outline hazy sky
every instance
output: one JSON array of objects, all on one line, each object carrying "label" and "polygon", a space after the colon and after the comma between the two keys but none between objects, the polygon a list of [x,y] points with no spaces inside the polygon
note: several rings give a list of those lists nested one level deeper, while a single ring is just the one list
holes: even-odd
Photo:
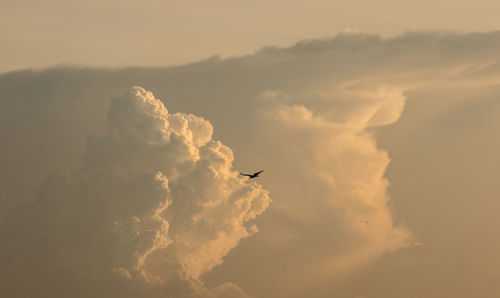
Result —
[{"label": "hazy sky", "polygon": [[42,67],[63,63],[98,66],[163,66],[186,63],[216,55],[224,57],[253,53],[258,48],[269,45],[290,45],[301,39],[328,37],[348,28],[381,34],[388,36],[412,30],[432,29],[470,31],[490,31],[500,28],[500,3],[494,0],[460,1],[445,0],[437,1],[364,0],[334,1],[313,0],[237,1],[224,0],[210,1],[182,1],[172,0],[126,1],[110,0],[68,1],[56,0],[38,1],[16,0],[1,0],[0,5],[0,71],[33,67]]},{"label": "hazy sky", "polygon": [[[0,246],[0,296],[12,298],[38,297],[67,298],[332,298],[439,298],[500,297],[500,261],[498,169],[500,165],[500,30],[498,2],[366,1],[221,1],[217,2],[171,1],[130,2],[93,0],[75,3],[64,1],[0,1]],[[260,178],[249,180],[238,173],[265,170]]]}]

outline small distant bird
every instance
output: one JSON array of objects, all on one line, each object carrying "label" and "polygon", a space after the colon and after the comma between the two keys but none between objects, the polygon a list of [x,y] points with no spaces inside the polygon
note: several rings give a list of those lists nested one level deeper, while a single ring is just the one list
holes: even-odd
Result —
[{"label": "small distant bird", "polygon": [[263,170],[261,170],[252,174],[244,174],[240,172],[240,175],[244,176],[248,176],[249,178],[250,179],[258,177],[260,173],[261,175],[261,173],[265,171]]}]

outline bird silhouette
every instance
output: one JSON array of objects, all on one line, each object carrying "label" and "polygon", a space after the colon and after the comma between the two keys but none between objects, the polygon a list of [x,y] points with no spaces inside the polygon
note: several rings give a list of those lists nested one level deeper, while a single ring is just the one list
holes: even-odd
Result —
[{"label": "bird silhouette", "polygon": [[261,175],[261,173],[265,171],[263,170],[261,170],[252,174],[245,174],[240,172],[240,175],[244,176],[248,176],[249,178],[250,179],[258,177],[260,173]]}]

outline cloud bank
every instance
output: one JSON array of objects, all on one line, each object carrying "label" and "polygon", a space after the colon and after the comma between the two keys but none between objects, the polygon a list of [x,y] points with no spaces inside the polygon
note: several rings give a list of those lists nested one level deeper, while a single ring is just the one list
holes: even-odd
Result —
[{"label": "cloud bank", "polygon": [[[394,125],[404,112],[411,93],[426,91],[436,103],[447,93],[431,91],[439,88],[447,90],[456,84],[486,88],[498,85],[500,37],[498,33],[456,34],[430,32],[408,34],[389,39],[362,33],[343,33],[332,39],[305,41],[289,48],[264,48],[253,55],[223,60],[215,58],[184,66],[165,68],[136,68],[117,70],[59,68],[36,72],[27,70],[5,74],[0,77],[0,97],[4,108],[0,110],[0,129],[5,145],[1,149],[2,174],[1,201],[3,222],[0,245],[3,279],[12,293],[49,293],[63,297],[76,283],[82,296],[120,297],[208,295],[252,295],[258,297],[331,297],[332,288],[386,254],[416,243],[410,231],[403,226],[388,192],[389,181],[384,176],[391,158],[377,143],[377,133],[383,126]],[[231,168],[231,162],[239,171],[266,170],[259,181],[268,192],[272,202],[263,214],[269,201],[267,193],[257,185],[238,178]],[[144,89],[133,89],[134,95],[111,101],[133,85],[139,85],[155,93],[171,110],[192,113],[209,121],[187,114],[171,114]],[[65,272],[58,287],[48,288],[51,282],[40,280],[40,275],[50,277]],[[233,150],[211,139],[211,124],[215,127],[214,136]],[[59,175],[44,182],[53,173],[74,173],[66,177]],[[21,292],[21,284],[33,285],[28,292]],[[93,281],[92,294],[82,283]],[[57,235],[60,226],[68,231]],[[43,247],[36,255],[33,247]]]}]

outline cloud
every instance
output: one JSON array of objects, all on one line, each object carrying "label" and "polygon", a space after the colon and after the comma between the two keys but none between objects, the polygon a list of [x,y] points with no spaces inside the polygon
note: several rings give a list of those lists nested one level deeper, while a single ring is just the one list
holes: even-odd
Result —
[{"label": "cloud", "polygon": [[[222,258],[243,239],[257,231],[256,227],[248,223],[264,211],[269,205],[268,193],[257,184],[244,181],[232,168],[233,155],[232,150],[212,138],[212,126],[208,121],[190,114],[169,113],[161,101],[142,88],[134,87],[127,95],[113,100],[108,114],[109,134],[89,139],[81,169],[68,176],[53,176],[45,182],[34,202],[21,207],[5,221],[0,234],[3,244],[0,253],[11,265],[2,267],[2,289],[11,297],[62,296],[58,289],[68,282],[76,287],[72,297],[86,297],[87,290],[79,292],[84,287],[97,287],[101,282],[116,283],[128,289],[128,281],[138,288],[131,291],[154,291],[158,297],[227,297],[246,296],[236,286],[228,284],[209,291],[199,280],[201,274],[222,263]],[[115,296],[119,293],[115,287],[93,293],[99,297]],[[23,290],[16,288],[27,280],[30,285]]]},{"label": "cloud", "polygon": [[[1,240],[26,235],[14,241],[0,241],[1,251],[17,252],[1,256],[3,268],[18,268],[16,281],[39,287],[41,271],[46,276],[82,267],[81,275],[61,277],[58,294],[83,280],[93,279],[95,293],[111,297],[160,296],[167,292],[206,296],[245,292],[258,297],[332,297],[328,290],[361,268],[388,253],[416,243],[411,233],[403,225],[393,202],[403,199],[404,193],[390,199],[386,171],[391,157],[377,141],[377,135],[382,126],[394,125],[405,110],[412,94],[429,91],[429,100],[439,102],[447,93],[430,91],[440,88],[447,90],[457,84],[491,89],[498,84],[498,53],[500,42],[499,33],[456,34],[437,32],[411,33],[387,39],[372,34],[345,32],[331,39],[306,41],[288,48],[265,48],[252,55],[222,60],[216,58],[171,68],[134,68],[117,70],[57,68],[38,72],[21,70],[0,76],[0,130],[5,141],[0,153],[2,193],[1,203],[4,219]],[[142,89],[134,89],[145,101],[109,100],[121,94],[132,85],[139,85],[154,92],[170,110],[192,113],[209,121],[189,114],[171,113]],[[266,206],[266,193],[256,185],[237,178],[230,164],[243,171],[266,169],[259,181],[273,200],[266,212],[258,216]],[[50,174],[74,172],[69,176],[57,176],[40,185]],[[13,257],[17,254],[27,256],[22,267]],[[436,110],[422,109],[422,122]],[[209,198],[227,198],[227,204],[209,202]],[[215,128],[213,134],[233,151],[213,140],[211,123]],[[61,227],[69,231],[64,234],[50,234]],[[32,245],[44,248],[33,255]],[[82,285],[78,292],[90,293]],[[35,203],[28,202],[38,193]],[[25,203],[14,210],[15,203]]]},{"label": "cloud", "polygon": [[[385,152],[377,148],[374,137],[367,129],[374,126],[389,124],[397,120],[402,110],[405,99],[400,90],[379,90],[372,92],[348,92],[337,90],[322,94],[286,94],[282,91],[266,91],[258,99],[264,101],[256,116],[256,129],[260,132],[256,147],[265,147],[265,153],[259,150],[258,154],[268,168],[274,169],[272,176],[266,172],[274,202],[262,230],[263,236],[269,238],[254,245],[264,246],[269,259],[264,265],[253,265],[254,273],[267,269],[272,279],[256,278],[259,283],[282,293],[283,297],[305,297],[304,289],[314,286],[319,280],[364,264],[384,253],[410,244],[410,233],[403,228],[394,225],[391,212],[388,207],[387,182],[383,175],[390,160]],[[290,280],[302,280],[302,284],[290,284]],[[280,264],[285,259],[290,262]]]}]

